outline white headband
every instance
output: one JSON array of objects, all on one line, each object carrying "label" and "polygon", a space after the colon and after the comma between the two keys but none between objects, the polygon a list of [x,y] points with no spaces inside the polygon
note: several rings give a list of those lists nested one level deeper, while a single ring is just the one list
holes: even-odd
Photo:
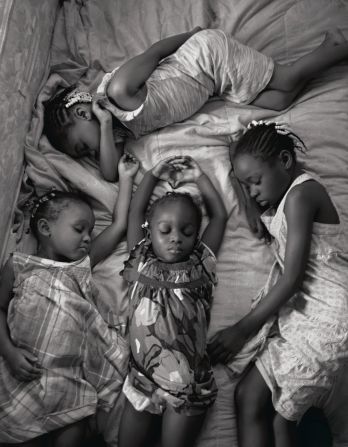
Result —
[{"label": "white headband", "polygon": [[77,103],[91,103],[92,101],[92,97],[90,93],[82,91],[75,90],[71,92],[64,98],[65,104],[65,108],[69,108],[73,105]]}]

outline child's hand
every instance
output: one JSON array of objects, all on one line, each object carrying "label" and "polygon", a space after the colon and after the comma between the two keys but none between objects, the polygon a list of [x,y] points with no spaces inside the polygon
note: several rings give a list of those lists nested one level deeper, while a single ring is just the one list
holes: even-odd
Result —
[{"label": "child's hand", "polygon": [[118,165],[119,177],[121,178],[128,177],[133,178],[136,174],[138,170],[139,166],[139,161],[132,155],[128,153],[124,153],[120,160]]},{"label": "child's hand", "polygon": [[112,123],[112,117],[111,112],[104,108],[102,104],[102,99],[97,96],[93,98],[92,107],[92,111],[93,113],[97,118],[101,125],[102,124]]},{"label": "child's hand", "polygon": [[178,181],[177,175],[179,171],[177,167],[175,167],[175,160],[183,158],[180,156],[172,156],[160,161],[158,164],[153,167],[151,171],[152,175],[163,181],[169,182],[174,189]]},{"label": "child's hand", "polygon": [[181,183],[186,182],[196,182],[203,173],[199,165],[192,157],[188,156],[178,156],[172,161],[172,165],[173,165],[176,171],[176,182],[174,188],[178,187]]},{"label": "child's hand", "polygon": [[38,378],[42,375],[42,371],[37,362],[37,358],[33,354],[26,350],[22,348],[14,348],[10,355],[7,358],[10,368],[13,374],[18,380],[25,381],[29,381],[34,380]]},{"label": "child's hand", "polygon": [[236,354],[240,351],[246,342],[247,338],[246,334],[242,331],[237,323],[218,332],[214,335],[208,347],[208,352],[212,362],[212,364],[222,363],[225,364],[231,361]]}]

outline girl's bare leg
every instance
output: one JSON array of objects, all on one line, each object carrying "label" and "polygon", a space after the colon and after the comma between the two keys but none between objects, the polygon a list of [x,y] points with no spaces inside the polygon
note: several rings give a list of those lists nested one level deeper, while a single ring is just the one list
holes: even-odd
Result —
[{"label": "girl's bare leg", "polygon": [[252,104],[261,107],[279,111],[289,107],[306,82],[312,78],[319,72],[347,58],[348,58],[348,43],[344,36],[340,30],[335,30],[327,33],[323,42],[318,48],[302,57],[293,63],[286,65],[275,64],[273,75],[266,89],[258,95]]},{"label": "girl's bare leg", "polygon": [[205,413],[193,416],[189,416],[177,413],[168,407],[164,413],[162,421],[162,442],[161,447],[194,447],[197,438],[201,430],[205,417]]},{"label": "girl's bare leg", "polygon": [[85,439],[85,435],[87,430],[87,420],[83,418],[83,420],[62,428],[52,433],[52,443],[53,447],[81,447]]},{"label": "girl's bare leg", "polygon": [[274,411],[271,398],[271,392],[256,367],[254,365],[242,379],[237,386],[235,397],[237,415],[238,445],[241,447],[270,447],[273,443],[273,429],[272,425],[274,416]]},{"label": "girl's bare leg", "polygon": [[297,444],[297,426],[296,422],[289,421],[285,419],[278,413],[275,416],[273,424],[275,444],[275,447],[295,447]]},{"label": "girl's bare leg", "polygon": [[126,402],[121,421],[119,436],[119,447],[146,447],[146,440],[149,433],[152,420],[153,416],[151,413],[145,411],[141,412],[135,410],[131,403],[127,399]]}]

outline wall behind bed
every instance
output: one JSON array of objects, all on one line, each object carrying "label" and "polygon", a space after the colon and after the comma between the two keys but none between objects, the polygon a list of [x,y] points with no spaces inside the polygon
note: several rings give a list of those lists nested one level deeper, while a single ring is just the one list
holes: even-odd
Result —
[{"label": "wall behind bed", "polygon": [[20,186],[23,170],[24,139],[27,133],[32,113],[32,108],[39,90],[46,79],[51,38],[57,11],[59,0],[1,0],[0,5],[0,211],[0,262],[3,262],[11,226],[14,208]]}]

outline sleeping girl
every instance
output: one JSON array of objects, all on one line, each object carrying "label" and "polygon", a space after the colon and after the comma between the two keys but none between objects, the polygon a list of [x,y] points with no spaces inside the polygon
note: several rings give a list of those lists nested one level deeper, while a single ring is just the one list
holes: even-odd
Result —
[{"label": "sleeping girl", "polygon": [[[99,161],[101,171],[105,179],[112,181],[117,180],[117,163],[123,152],[122,139],[127,136],[137,138],[171,124],[185,120],[199,110],[211,96],[217,95],[228,101],[243,104],[252,104],[259,107],[275,110],[283,110],[289,106],[307,81],[319,72],[348,57],[348,44],[341,32],[337,30],[328,32],[322,42],[316,49],[290,64],[280,65],[267,56],[241,43],[217,29],[202,30],[198,26],[192,31],[168,37],[154,44],[143,53],[134,57],[104,76],[94,99],[89,93],[70,89],[61,92],[46,103],[44,131],[52,145],[59,150],[75,158],[94,155]],[[112,113],[112,117],[106,114],[106,109]]]},{"label": "sleeping girl", "polygon": [[[120,429],[119,447],[142,447],[148,444],[146,438],[154,415],[162,415],[161,447],[192,447],[200,431],[207,411],[216,398],[217,389],[206,349],[207,332],[213,291],[216,280],[215,270],[217,253],[221,244],[227,219],[224,203],[209,178],[192,158],[178,156],[163,160],[146,173],[132,200],[129,216],[127,235],[130,256],[122,275],[129,283],[129,296],[130,304],[129,331],[131,351],[129,370],[123,390],[127,398]],[[149,200],[159,180],[171,181],[176,187],[181,181],[197,183],[210,220],[200,235],[202,215],[199,207],[188,193],[170,193],[158,199],[148,208]]]},{"label": "sleeping girl", "polygon": [[128,362],[128,349],[127,344],[115,326],[103,319],[97,308],[97,294],[92,282],[91,268],[110,254],[124,236],[127,226],[128,209],[132,191],[133,178],[138,169],[138,162],[124,155],[119,162],[119,193],[114,210],[112,223],[95,238],[91,237],[95,221],[93,211],[84,198],[72,193],[53,191],[41,197],[33,208],[30,226],[39,243],[36,256],[15,252],[9,259],[2,270],[0,284],[0,442],[29,446],[51,445],[55,447],[78,447],[84,439],[87,419],[98,407],[108,411],[112,406],[121,389]]},{"label": "sleeping girl", "polygon": [[237,323],[215,334],[210,343],[210,353],[214,363],[228,363],[233,370],[249,355],[249,360],[256,353],[256,361],[246,373],[237,387],[236,396],[238,431],[238,446],[243,447],[267,447],[274,442],[277,447],[292,447],[296,445],[296,424],[311,406],[319,406],[329,395],[348,358],[348,283],[347,279],[348,253],[347,241],[342,217],[319,178],[306,172],[297,161],[295,149],[304,149],[303,143],[285,124],[259,121],[251,123],[247,131],[238,142],[232,157],[236,177],[245,184],[251,196],[265,209],[262,219],[273,239],[273,246],[276,259],[265,287],[255,301],[252,310]]}]

